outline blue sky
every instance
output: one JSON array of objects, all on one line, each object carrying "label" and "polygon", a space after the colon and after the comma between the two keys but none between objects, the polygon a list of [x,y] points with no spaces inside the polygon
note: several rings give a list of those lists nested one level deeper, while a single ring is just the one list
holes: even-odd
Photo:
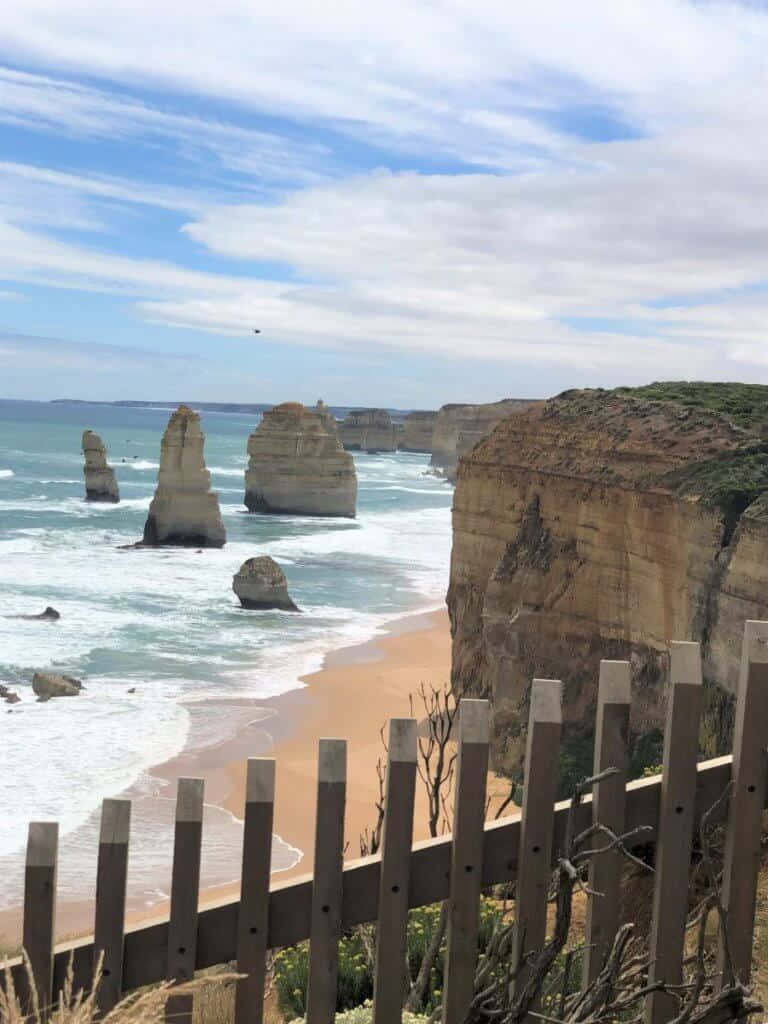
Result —
[{"label": "blue sky", "polygon": [[768,175],[760,144],[768,114],[768,13],[762,5],[652,0],[640,5],[591,0],[575,7],[563,0],[391,3],[375,11],[358,4],[223,0],[214,7],[118,0],[105,12],[82,0],[9,0],[0,41],[0,396],[22,398],[79,397],[260,401],[295,399],[421,407],[676,377],[768,381],[766,265]]}]

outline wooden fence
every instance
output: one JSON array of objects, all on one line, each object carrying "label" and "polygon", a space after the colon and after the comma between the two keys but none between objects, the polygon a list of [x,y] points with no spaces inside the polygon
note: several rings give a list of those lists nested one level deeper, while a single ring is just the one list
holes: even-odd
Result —
[{"label": "wooden fence", "polygon": [[[560,682],[534,679],[531,693],[522,812],[485,823],[490,710],[484,700],[461,701],[453,833],[411,845],[417,750],[417,723],[409,718],[390,722],[383,842],[378,855],[343,864],[346,757],[345,740],[320,740],[314,875],[270,886],[275,762],[258,757],[248,761],[240,901],[224,901],[197,911],[204,785],[199,779],[179,779],[169,918],[160,922],[124,931],[130,804],[123,800],[104,800],[97,871],[94,937],[54,948],[54,929],[58,825],[40,822],[29,825],[25,882],[23,943],[32,964],[41,1006],[50,1005],[72,958],[76,986],[88,987],[97,957],[104,954],[99,1008],[109,1010],[124,992],[165,979],[183,982],[200,969],[234,961],[245,978],[237,983],[236,1024],[261,1024],[267,950],[310,939],[308,1024],[330,1024],[335,1008],[338,940],[344,929],[363,922],[378,922],[373,1015],[376,1024],[399,1020],[403,998],[406,921],[409,908],[449,899],[443,1021],[462,1023],[471,998],[478,937],[478,912],[481,889],[517,879],[515,954],[540,948],[545,938],[547,893],[552,865],[561,849],[569,802],[554,803],[562,719]],[[630,702],[630,663],[603,661],[600,668],[594,761],[596,773],[613,766],[619,772],[599,783],[577,810],[579,829],[597,820],[619,833],[645,825],[650,831],[643,841],[656,842],[656,870],[650,946],[652,979],[680,983],[692,842],[696,823],[733,781],[729,805],[722,890],[733,964],[741,981],[750,975],[762,812],[765,805],[768,731],[768,622],[746,623],[732,755],[696,764],[701,698],[701,658],[698,643],[673,643],[662,775],[625,783]],[[618,927],[620,854],[614,851],[592,861],[591,883],[604,897],[590,897],[586,922],[585,984],[597,974]],[[674,1016],[669,995],[656,991],[648,999],[647,1022],[657,1024]],[[191,1012],[190,996],[176,996],[172,1012],[183,1022]],[[14,981],[23,992],[26,974],[20,961],[12,962]]]}]

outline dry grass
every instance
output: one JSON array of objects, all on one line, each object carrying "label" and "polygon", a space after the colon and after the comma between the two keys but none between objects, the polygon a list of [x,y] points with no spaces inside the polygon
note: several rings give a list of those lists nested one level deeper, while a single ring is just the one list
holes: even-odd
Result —
[{"label": "dry grass", "polygon": [[166,1003],[169,995],[195,995],[195,1024],[227,1024],[232,1019],[234,974],[217,972],[199,976],[187,984],[175,986],[168,982],[130,994],[103,1017],[98,1011],[97,994],[100,977],[100,964],[95,973],[88,991],[74,989],[72,966],[68,969],[63,988],[58,994],[54,1005],[47,1014],[42,1014],[35,992],[31,971],[27,963],[27,988],[32,993],[31,1006],[23,1006],[20,994],[16,991],[11,970],[5,969],[0,987],[0,1024],[165,1024]]}]

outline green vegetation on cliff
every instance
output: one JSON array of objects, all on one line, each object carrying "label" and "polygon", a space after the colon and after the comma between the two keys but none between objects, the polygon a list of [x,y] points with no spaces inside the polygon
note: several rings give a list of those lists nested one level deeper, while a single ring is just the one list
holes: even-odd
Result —
[{"label": "green vegetation on cliff", "polygon": [[645,386],[616,388],[613,393],[643,399],[670,402],[692,409],[713,411],[727,416],[738,426],[754,434],[768,438],[768,385],[733,383],[671,381],[667,382],[655,382]]},{"label": "green vegetation on cliff", "polygon": [[676,493],[695,495],[722,511],[726,528],[735,524],[741,514],[761,496],[768,492],[768,443],[748,444],[733,451],[722,452],[713,458],[691,462],[660,477],[656,482]]}]

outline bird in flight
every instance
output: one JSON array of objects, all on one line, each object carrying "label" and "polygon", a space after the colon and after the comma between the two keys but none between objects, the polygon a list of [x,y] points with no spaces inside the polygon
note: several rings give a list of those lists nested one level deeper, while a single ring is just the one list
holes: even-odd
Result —
[{"label": "bird in flight", "polygon": [[261,330],[259,329],[254,329],[253,333],[256,334],[260,334],[261,332]]}]

